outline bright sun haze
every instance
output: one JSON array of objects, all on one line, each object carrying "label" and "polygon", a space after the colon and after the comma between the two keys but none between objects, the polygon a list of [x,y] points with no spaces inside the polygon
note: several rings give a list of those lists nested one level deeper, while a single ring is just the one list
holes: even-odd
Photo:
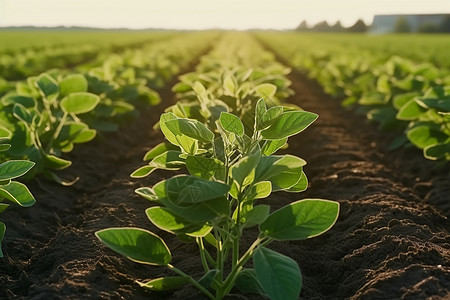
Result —
[{"label": "bright sun haze", "polygon": [[231,29],[266,28],[277,29],[291,29],[296,27],[301,21],[305,20],[311,25],[325,20],[332,24],[340,20],[344,26],[350,26],[358,19],[362,19],[370,25],[375,14],[422,13],[450,13],[450,0],[435,0],[421,1],[399,0],[366,0],[362,1],[346,0],[205,0],[126,0],[0,0],[0,27],[11,26],[82,26],[106,28],[130,28],[134,29],[149,28],[196,29],[216,28]]}]

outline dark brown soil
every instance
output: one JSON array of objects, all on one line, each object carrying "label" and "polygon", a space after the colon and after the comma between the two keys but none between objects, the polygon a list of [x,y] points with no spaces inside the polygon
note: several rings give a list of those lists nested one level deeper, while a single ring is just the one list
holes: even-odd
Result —
[{"label": "dark brown soil", "polygon": [[[439,299],[450,298],[450,184],[448,169],[437,169],[434,163],[425,160],[419,151],[410,148],[389,153],[388,144],[394,135],[380,132],[362,116],[358,116],[341,108],[337,101],[324,94],[316,84],[300,74],[294,74],[292,78],[296,95],[290,101],[320,115],[318,121],[297,137],[291,139],[288,152],[306,159],[308,163],[305,169],[310,181],[310,189],[300,194],[277,193],[267,200],[276,208],[295,200],[309,197],[337,200],[342,204],[338,223],[328,232],[318,238],[297,242],[273,243],[271,247],[295,259],[302,270],[304,285],[301,295],[302,299]],[[134,188],[148,186],[172,174],[167,172],[157,172],[143,180],[132,180],[128,174],[143,164],[142,157],[147,150],[162,141],[162,134],[151,129],[164,108],[171,103],[173,96],[168,90],[162,95],[166,102],[157,107],[144,112],[139,120],[125,127],[118,133],[108,134],[90,144],[80,145],[71,156],[74,163],[65,176],[80,176],[80,180],[74,187],[61,187],[48,182],[31,182],[30,187],[37,200],[36,206],[27,209],[15,207],[10,208],[0,216],[7,226],[7,232],[3,244],[5,258],[0,259],[0,299],[204,299],[197,291],[189,287],[173,293],[157,294],[144,291],[134,281],[154,278],[170,274],[165,268],[136,264],[110,251],[95,238],[94,231],[108,227],[135,226],[151,230],[163,237],[174,255],[173,264],[188,273],[199,276],[202,270],[193,245],[179,243],[171,236],[153,227],[143,212],[150,203],[134,194]],[[239,299],[259,299],[255,295],[229,297]]]}]

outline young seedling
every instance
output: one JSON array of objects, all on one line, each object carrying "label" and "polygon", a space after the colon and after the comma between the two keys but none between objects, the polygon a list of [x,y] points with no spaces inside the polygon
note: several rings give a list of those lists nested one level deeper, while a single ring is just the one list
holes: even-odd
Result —
[{"label": "young seedling", "polygon": [[48,74],[44,73],[37,77],[29,78],[26,91],[7,93],[1,100],[0,107],[6,113],[0,117],[0,121],[13,133],[10,143],[12,147],[6,151],[6,158],[26,158],[36,163],[36,167],[26,176],[32,177],[36,174],[42,173],[50,179],[65,185],[72,184],[60,178],[54,171],[65,169],[71,165],[71,161],[61,158],[62,153],[70,152],[75,144],[88,142],[96,136],[96,130],[91,129],[77,116],[91,111],[96,107],[100,100],[99,96],[86,92],[87,86],[86,80],[82,75],[69,77],[69,84],[63,79],[60,84]]},{"label": "young seedling", "polygon": [[[151,201],[154,205],[146,210],[147,217],[156,227],[176,235],[181,241],[193,241],[198,245],[200,257],[205,274],[200,278],[195,278],[171,264],[171,253],[164,241],[154,233],[138,228],[109,228],[96,232],[96,236],[111,249],[138,263],[166,266],[178,275],[138,283],[143,287],[155,291],[159,291],[179,288],[190,282],[211,299],[222,299],[235,287],[244,292],[265,294],[272,299],[298,299],[302,283],[300,269],[295,261],[267,247],[272,241],[301,240],[319,235],[333,227],[339,212],[339,204],[333,201],[318,199],[307,199],[296,201],[272,212],[268,204],[260,204],[258,200],[268,197],[273,191],[301,192],[307,188],[307,180],[302,167],[307,163],[302,159],[292,155],[273,155],[276,151],[285,145],[288,138],[304,130],[317,118],[316,114],[304,111],[285,111],[281,105],[268,109],[263,99],[256,103],[252,132],[246,131],[242,120],[234,114],[222,112],[215,123],[217,128],[213,131],[197,120],[178,117],[171,112],[161,115],[160,127],[168,142],[159,145],[147,153],[145,159],[150,160],[149,164],[135,171],[131,177],[146,177],[156,169],[174,170],[186,167],[190,175],[178,175],[160,182],[151,188],[143,187],[136,190],[138,194]],[[259,234],[250,246],[242,251],[241,247],[245,229],[258,227]],[[252,258],[253,267],[246,265]]]},{"label": "young seedling", "polygon": [[[33,196],[25,185],[19,182],[12,180],[23,175],[29,171],[35,164],[33,162],[21,160],[11,160],[0,164],[0,213],[10,206],[2,200],[6,200],[24,207],[32,206],[35,202],[35,200]],[[11,132],[0,126],[0,153],[10,148],[10,144],[6,143],[11,137]],[[4,236],[6,229],[6,225],[0,221],[0,244]],[[3,257],[3,253],[1,249],[1,243],[0,245],[0,258]]]}]

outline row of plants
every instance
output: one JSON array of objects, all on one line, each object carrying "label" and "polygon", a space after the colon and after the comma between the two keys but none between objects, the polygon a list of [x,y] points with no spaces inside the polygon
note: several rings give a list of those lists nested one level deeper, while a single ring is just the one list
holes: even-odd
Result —
[{"label": "row of plants", "polygon": [[[0,76],[7,80],[21,80],[26,78],[46,71],[52,68],[66,68],[71,67],[91,61],[99,60],[106,55],[123,52],[125,49],[140,48],[146,45],[167,39],[179,34],[174,32],[157,32],[151,33],[144,37],[140,36],[133,40],[126,39],[125,42],[120,42],[112,36],[107,35],[110,40],[104,41],[102,33],[98,33],[98,40],[103,41],[103,43],[91,41],[87,42],[80,41],[80,43],[69,42],[58,44],[49,43],[48,45],[37,47],[28,47],[24,49],[5,49],[0,52]],[[37,33],[36,38],[41,34]],[[5,41],[7,43],[7,36]]]},{"label": "row of plants", "polygon": [[[26,175],[30,178],[42,172],[46,177],[62,184],[71,184],[61,179],[55,172],[69,167],[71,162],[60,157],[73,150],[75,144],[88,142],[95,138],[97,131],[116,131],[121,122],[137,114],[136,105],[143,107],[160,103],[159,93],[148,87],[155,76],[146,77],[147,73],[139,73],[142,69],[147,72],[164,73],[161,77],[168,82],[179,70],[179,65],[187,64],[208,47],[215,33],[202,33],[178,38],[155,45],[155,49],[145,48],[149,54],[146,64],[143,59],[139,61],[143,64],[138,68],[127,61],[126,57],[132,57],[132,53],[126,52],[123,57],[114,54],[101,65],[96,68],[92,67],[77,74],[66,70],[51,70],[38,76],[29,77],[26,81],[16,82],[12,90],[7,92],[0,100],[0,127],[12,132],[11,148],[1,154],[0,161],[8,159],[27,159],[37,163],[32,171]],[[148,68],[158,64],[153,61],[167,61],[168,71],[161,68],[154,70]],[[158,51],[163,47],[171,50]],[[141,50],[135,50],[139,54]]]},{"label": "row of plants", "polygon": [[[279,32],[276,34],[283,35],[287,39],[295,37],[293,39],[301,38],[305,44],[314,45],[316,53],[321,51],[323,44],[330,44],[340,49],[344,48],[348,51],[352,52],[356,51],[369,53],[378,57],[381,61],[385,61],[394,55],[400,56],[411,60],[417,63],[429,62],[440,68],[450,68],[450,56],[447,50],[450,46],[450,41],[445,35],[429,34],[366,34],[344,33],[303,33]],[[326,45],[325,50],[329,48]]]},{"label": "row of plants", "polygon": [[270,33],[257,33],[259,38],[293,66],[302,70],[306,70],[309,76],[318,81],[327,93],[343,100],[342,104],[347,107],[356,107],[359,113],[363,113],[371,120],[378,122],[381,129],[386,130],[397,130],[400,136],[391,143],[392,149],[404,146],[415,146],[422,149],[425,158],[432,160],[437,160],[444,163],[450,160],[450,71],[445,68],[439,68],[429,63],[418,63],[404,57],[394,56],[386,59],[384,54],[377,54],[362,47],[347,47],[338,43],[328,43],[324,40],[319,39],[306,42],[301,37],[294,34],[278,35]]},{"label": "row of plants", "polygon": [[262,201],[275,191],[300,192],[307,188],[308,182],[303,170],[305,160],[289,154],[275,155],[276,151],[286,146],[288,138],[302,131],[317,119],[318,115],[279,102],[291,93],[285,75],[288,70],[279,64],[247,34],[233,32],[225,35],[216,45],[213,51],[204,57],[195,72],[183,75],[173,89],[179,98],[178,102],[161,115],[158,125],[167,140],[145,153],[144,159],[149,163],[130,174],[135,178],[143,178],[158,169],[177,171],[175,175],[150,187],[140,187],[135,192],[152,203],[145,213],[156,228],[174,234],[181,242],[197,244],[199,251],[199,260],[204,270],[204,276],[193,276],[171,264],[172,255],[166,243],[157,235],[147,230],[138,228],[109,228],[96,232],[96,236],[111,249],[138,263],[165,266],[173,272],[169,276],[138,283],[144,288],[157,292],[181,288],[186,284],[191,283],[211,299],[221,299],[235,288],[242,292],[262,294],[272,299],[298,299],[302,283],[300,268],[294,260],[267,247],[272,241],[301,240],[316,236],[330,229],[338,218],[339,203],[320,199],[307,199],[296,201],[274,211],[270,206],[270,199]]},{"label": "row of plants", "polygon": [[[180,67],[186,66],[207,48],[217,33],[192,34],[162,43],[153,49],[145,48],[149,55],[141,59],[142,65],[138,69],[126,60],[134,54],[127,51],[123,59],[119,56],[115,55],[97,68],[91,68],[85,74],[62,70],[51,70],[38,76],[33,76],[22,82],[16,82],[11,91],[6,92],[0,100],[0,213],[9,206],[4,201],[11,201],[19,205],[28,207],[34,204],[35,200],[25,185],[11,179],[22,176],[23,180],[28,180],[40,174],[51,180],[63,185],[70,185],[76,182],[78,178],[67,180],[60,177],[56,172],[65,169],[71,165],[71,161],[63,158],[64,154],[72,151],[75,145],[93,140],[99,131],[107,131],[116,130],[124,115],[136,115],[135,104],[141,108],[158,104],[160,100],[159,94],[148,87],[155,76],[143,77],[147,74],[138,72],[144,70],[165,73],[159,76],[167,82],[180,71]],[[166,70],[161,67],[152,70],[147,68],[160,65],[152,60],[165,61]],[[6,225],[0,222],[0,243],[5,233]],[[120,63],[112,64],[110,60],[116,62],[120,58]],[[139,73],[141,77],[137,77],[133,72]],[[161,47],[170,50],[161,51]]]}]

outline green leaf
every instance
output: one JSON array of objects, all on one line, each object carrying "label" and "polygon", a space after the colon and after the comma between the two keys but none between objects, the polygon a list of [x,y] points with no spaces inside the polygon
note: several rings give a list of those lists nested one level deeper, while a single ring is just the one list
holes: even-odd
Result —
[{"label": "green leaf", "polygon": [[305,173],[302,171],[300,179],[295,185],[286,190],[288,192],[301,192],[307,189],[308,185],[308,180]]},{"label": "green leaf", "polygon": [[419,105],[415,100],[416,99],[411,99],[405,104],[401,107],[396,116],[398,120],[414,120],[418,118],[424,113],[425,113],[427,109]]},{"label": "green leaf", "polygon": [[4,203],[0,203],[0,213],[4,211],[4,210],[10,206],[9,204]]},{"label": "green leaf", "polygon": [[270,206],[268,205],[259,205],[254,207],[250,210],[242,215],[241,220],[244,224],[243,226],[246,228],[257,225],[259,225],[265,221],[269,215],[270,211]]},{"label": "green leaf", "polygon": [[192,90],[192,86],[183,82],[179,82],[172,87],[172,92],[177,93],[184,93]]},{"label": "green leaf", "polygon": [[9,150],[11,147],[11,145],[9,144],[0,144],[0,152],[3,152]]},{"label": "green leaf", "polygon": [[149,164],[152,166],[157,167],[162,169],[173,170],[177,170],[182,166],[184,165],[185,161],[185,159],[180,157],[182,153],[180,151],[176,150],[168,150],[168,151],[161,154],[155,157]]},{"label": "green leaf", "polygon": [[1,242],[3,239],[4,235],[6,231],[6,225],[4,223],[0,222],[0,258],[4,257],[1,247]]},{"label": "green leaf", "polygon": [[424,150],[424,154],[425,158],[432,160],[442,159],[449,160],[450,160],[450,142],[446,142],[448,143],[436,144],[432,145],[425,148]]},{"label": "green leaf", "polygon": [[200,156],[188,156],[186,159],[186,166],[190,174],[208,180],[215,176],[219,180],[225,180],[225,167],[223,163],[217,159]]},{"label": "green leaf", "polygon": [[28,172],[35,164],[34,162],[22,160],[10,160],[0,164],[0,181],[13,179],[21,176]]},{"label": "green leaf", "polygon": [[263,139],[273,140],[282,139],[296,134],[302,131],[318,118],[318,115],[316,114],[304,111],[292,111],[281,114],[270,127],[266,129],[261,132]]},{"label": "green leaf", "polygon": [[267,110],[265,102],[263,98],[262,98],[258,100],[258,101],[255,108],[255,120],[256,128],[259,129],[261,128],[261,124],[263,119],[263,117]]},{"label": "green leaf", "polygon": [[42,96],[49,100],[54,100],[58,97],[59,93],[59,86],[55,79],[54,79],[49,75],[45,73],[44,73],[37,77],[36,84],[35,82],[36,86],[39,90]]},{"label": "green leaf", "polygon": [[225,148],[224,141],[220,135],[218,138],[214,139],[213,144],[213,152],[216,158],[222,162],[225,162],[226,158],[225,160],[226,155],[225,152]]},{"label": "green leaf", "polygon": [[389,76],[384,74],[383,74],[379,76],[377,82],[377,91],[383,94],[390,94],[391,92],[391,87],[389,81]]},{"label": "green leaf", "polygon": [[[160,126],[161,130],[169,142],[177,146],[179,146],[183,149],[185,153],[195,155],[198,149],[198,141],[192,138],[182,134],[181,131],[178,130],[176,124],[170,130],[166,124],[166,123],[178,119],[173,113],[163,113],[160,118]],[[172,130],[177,130],[177,132],[173,132]]]},{"label": "green leaf", "polygon": [[260,231],[271,238],[278,240],[299,240],[317,236],[327,231],[333,226],[337,219],[339,212],[339,203],[333,201],[318,199],[306,199],[294,202],[276,211],[269,216],[264,223],[260,224]]},{"label": "green leaf", "polygon": [[258,247],[254,253],[253,260],[256,273],[256,277],[266,294],[273,300],[294,300],[298,299],[302,286],[302,279],[300,270],[296,262],[292,259],[279,253],[264,247]]},{"label": "green leaf", "polygon": [[9,130],[5,128],[0,126],[0,142],[2,142],[8,140],[12,137],[12,132]]},{"label": "green leaf", "polygon": [[157,156],[166,152],[169,150],[180,150],[179,147],[173,145],[173,144],[165,142],[162,142],[154,147],[146,153],[143,159],[145,161],[151,160]]},{"label": "green leaf", "polygon": [[155,170],[157,169],[172,170],[178,170],[182,167],[184,163],[184,159],[180,158],[181,152],[172,150],[163,153],[157,156],[151,161],[150,160],[149,165],[142,167],[135,171],[130,175],[133,178],[141,178],[147,176]]},{"label": "green leaf", "polygon": [[204,142],[210,143],[214,140],[214,135],[205,125],[200,122],[196,120],[182,119],[178,118],[170,121],[166,121],[165,124],[170,131],[176,135],[185,135],[191,138]]},{"label": "green leaf", "polygon": [[444,142],[446,140],[450,137],[442,132],[434,129],[427,126],[417,126],[407,131],[407,136],[410,141],[417,147],[421,149],[425,148],[429,146]]},{"label": "green leaf", "polygon": [[243,136],[244,132],[244,126],[241,120],[236,116],[230,113],[224,112],[223,111],[220,115],[220,122],[223,128],[224,129],[229,132],[233,133],[241,137]]},{"label": "green leaf", "polygon": [[[261,181],[270,180],[274,184],[281,184],[284,189],[286,185],[281,183],[286,179],[286,182],[295,181],[292,185],[294,185],[300,179],[302,167],[306,165],[306,161],[298,157],[291,155],[284,155],[280,156],[276,155],[272,155],[270,156],[263,156],[260,160],[256,169],[255,181]],[[291,180],[293,179],[286,178],[286,174],[291,174],[297,180]],[[279,188],[273,186],[272,189]],[[280,178],[276,178],[279,174]]]},{"label": "green leaf", "polygon": [[48,154],[44,156],[44,162],[46,167],[50,169],[57,170],[61,170],[71,166],[72,162],[68,160],[63,159],[54,155],[50,155]]},{"label": "green leaf", "polygon": [[263,147],[261,151],[263,155],[268,156],[274,153],[278,150],[286,145],[288,138],[284,138],[284,139],[271,140],[267,140]]},{"label": "green leaf", "polygon": [[288,165],[286,169],[282,172],[276,175],[270,177],[270,179],[269,179],[272,184],[273,191],[285,190],[289,189],[294,186],[298,183],[302,176],[302,168],[292,168]]},{"label": "green leaf", "polygon": [[149,231],[143,229],[127,227],[122,228],[111,228],[100,230],[95,233],[98,239],[114,251],[124,256],[133,261],[144,264],[157,265],[166,265],[170,263],[171,259],[171,255],[167,246],[161,238]]},{"label": "green leaf", "polygon": [[200,98],[205,99],[207,96],[205,87],[200,82],[196,81],[194,84],[193,89],[194,91]]},{"label": "green leaf", "polygon": [[156,201],[158,200],[158,196],[155,194],[154,190],[148,187],[143,187],[136,189],[135,192],[136,193],[141,196],[151,201]]},{"label": "green leaf", "polygon": [[437,111],[446,112],[450,112],[450,98],[448,95],[447,98],[441,99],[428,98],[420,99],[416,99],[416,101],[419,105],[421,104],[427,107],[436,109]]},{"label": "green leaf", "polygon": [[229,189],[228,185],[219,182],[206,180],[192,176],[176,176],[164,181],[166,184],[166,193],[173,202],[179,205],[182,204],[187,204],[189,205],[201,202],[212,200],[226,195]]},{"label": "green leaf", "polygon": [[83,75],[79,74],[71,74],[67,76],[59,83],[60,91],[61,96],[64,97],[72,93],[77,92],[87,92],[88,88],[88,83],[86,79]]},{"label": "green leaf", "polygon": [[151,280],[147,282],[143,282],[137,281],[137,282],[140,286],[144,288],[152,291],[159,292],[171,290],[178,289],[182,287],[189,282],[189,278],[185,277],[178,276],[175,276],[171,277],[164,277]]},{"label": "green leaf", "polygon": [[250,200],[266,198],[267,197],[271,194],[272,190],[272,185],[270,181],[262,181],[253,185],[246,194],[246,200]]},{"label": "green leaf", "polygon": [[156,168],[149,165],[148,165],[141,167],[136,170],[131,174],[130,173],[130,177],[135,178],[142,178],[147,176],[151,174]]},{"label": "green leaf", "polygon": [[79,134],[77,134],[72,142],[75,143],[79,144],[80,143],[84,143],[88,142],[92,140],[96,137],[97,131],[94,129],[84,129],[81,131],[77,133]]},{"label": "green leaf", "polygon": [[259,282],[257,278],[256,271],[253,269],[242,269],[238,274],[236,278],[235,286],[241,291],[245,293],[264,294],[264,290]]},{"label": "green leaf", "polygon": [[224,80],[223,85],[225,89],[231,93],[232,94],[234,94],[236,89],[236,85],[235,84],[232,76],[228,75],[224,78]]},{"label": "green leaf", "polygon": [[81,143],[89,141],[94,138],[96,134],[96,130],[90,130],[88,126],[84,123],[71,122],[67,122],[61,129],[60,133],[56,139],[56,141],[63,145],[70,142]]},{"label": "green leaf", "polygon": [[210,288],[214,280],[214,279],[219,272],[219,270],[217,269],[211,269],[203,276],[198,281],[199,284],[205,288],[208,289]]},{"label": "green leaf", "polygon": [[16,103],[13,108],[13,115],[18,119],[23,121],[27,124],[32,124],[33,120],[33,116],[29,110],[22,105],[17,103]]},{"label": "green leaf", "polygon": [[173,213],[170,209],[162,207],[157,206],[146,209],[147,216],[152,223],[159,228],[165,231],[172,233],[183,233],[191,235],[189,236],[204,237],[211,231],[212,227],[210,226],[199,224],[194,224],[183,218]]},{"label": "green leaf", "polygon": [[283,107],[281,106],[274,106],[267,110],[262,117],[261,122],[257,125],[257,130],[261,130],[265,129],[273,124],[278,117],[283,114]]},{"label": "green leaf", "polygon": [[206,222],[214,224],[214,223],[219,222],[219,223],[230,214],[229,202],[225,196],[208,201],[200,202],[193,205],[187,206],[180,206],[173,203],[174,202],[167,201],[167,199],[161,199],[161,202],[169,208],[176,214],[189,221],[196,223],[204,223]]},{"label": "green leaf", "polygon": [[255,91],[259,97],[266,99],[271,99],[275,96],[277,89],[276,85],[275,85],[268,83],[264,83],[255,87]]},{"label": "green leaf", "polygon": [[31,108],[35,106],[36,104],[35,99],[31,97],[14,94],[8,94],[1,98],[1,103],[5,106],[13,105],[15,104],[19,104],[27,108]]},{"label": "green leaf", "polygon": [[68,113],[79,114],[86,113],[93,110],[97,105],[100,101],[100,97],[96,95],[91,93],[80,92],[72,93],[66,97],[61,101],[60,105],[64,112]]},{"label": "green leaf", "polygon": [[254,181],[255,175],[255,169],[257,166],[260,159],[260,153],[258,152],[251,155],[243,157],[236,163],[232,166],[231,171],[232,176],[233,180],[237,183],[241,190],[246,186],[250,184]]},{"label": "green leaf", "polygon": [[409,101],[415,97],[419,96],[420,94],[416,92],[406,92],[408,93],[403,93],[395,96],[392,101],[394,108],[398,110]]},{"label": "green leaf", "polygon": [[27,187],[27,186],[19,182],[11,181],[9,184],[0,186],[0,196],[10,201],[18,204],[24,207],[28,207],[32,206],[36,202],[33,196]]}]

